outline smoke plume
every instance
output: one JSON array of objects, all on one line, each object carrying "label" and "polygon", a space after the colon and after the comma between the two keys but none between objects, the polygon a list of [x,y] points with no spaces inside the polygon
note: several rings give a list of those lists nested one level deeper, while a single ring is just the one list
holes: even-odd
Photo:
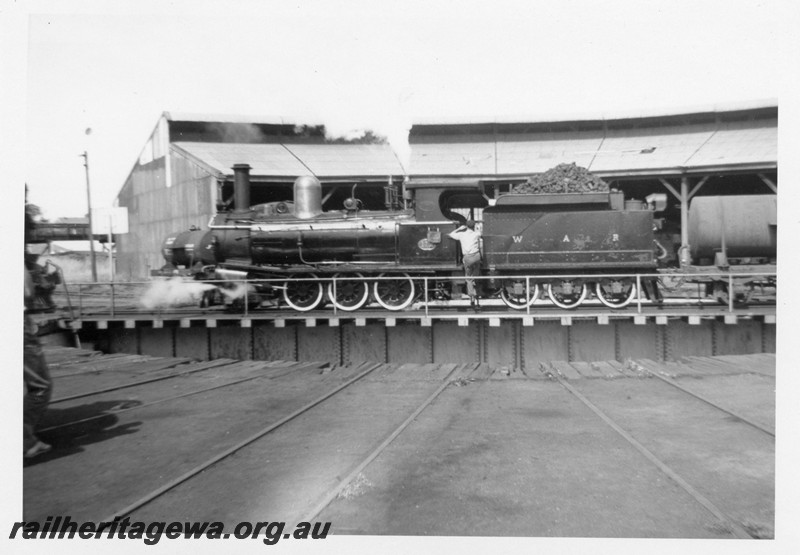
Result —
[{"label": "smoke plume", "polygon": [[340,110],[324,117],[326,140],[331,141],[342,140],[355,143],[364,142],[365,138],[375,137],[380,140],[374,142],[387,142],[392,149],[405,174],[410,174],[411,150],[409,142],[409,135],[412,125],[412,119],[409,113],[409,102],[414,93],[407,91],[400,93],[397,97],[375,107],[369,107],[356,104],[357,108],[349,112]]},{"label": "smoke plume", "polygon": [[237,143],[262,143],[266,141],[267,137],[258,125],[254,124],[233,122],[229,123],[219,123],[215,122],[206,124],[207,130],[216,134],[222,142]]},{"label": "smoke plume", "polygon": [[140,302],[143,307],[149,310],[190,305],[198,306],[204,292],[215,288],[214,285],[197,282],[189,282],[177,277],[166,279],[160,279],[153,282],[146,292],[142,295]]}]

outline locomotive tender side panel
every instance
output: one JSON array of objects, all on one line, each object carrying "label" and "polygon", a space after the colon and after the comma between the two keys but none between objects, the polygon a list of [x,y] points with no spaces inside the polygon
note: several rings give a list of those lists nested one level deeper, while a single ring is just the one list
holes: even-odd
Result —
[{"label": "locomotive tender side panel", "polygon": [[532,271],[555,269],[572,269],[578,270],[627,268],[646,269],[655,267],[653,244],[653,217],[651,211],[641,210],[629,211],[607,210],[579,211],[530,211],[530,207],[518,207],[490,208],[484,211],[483,238],[485,259],[488,266],[497,269],[528,269]]}]

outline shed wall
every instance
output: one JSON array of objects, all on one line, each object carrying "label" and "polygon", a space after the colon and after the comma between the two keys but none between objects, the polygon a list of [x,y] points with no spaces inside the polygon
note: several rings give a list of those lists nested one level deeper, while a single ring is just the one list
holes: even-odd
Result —
[{"label": "shed wall", "polygon": [[118,237],[116,274],[122,279],[139,280],[147,279],[151,270],[160,268],[164,262],[160,254],[161,245],[165,237],[171,233],[188,229],[192,225],[205,228],[213,213],[216,200],[215,196],[216,178],[193,161],[172,153],[170,160],[171,186],[167,187],[166,172],[166,156],[144,164],[137,163],[119,194],[119,205],[128,208],[129,226],[131,233]]}]

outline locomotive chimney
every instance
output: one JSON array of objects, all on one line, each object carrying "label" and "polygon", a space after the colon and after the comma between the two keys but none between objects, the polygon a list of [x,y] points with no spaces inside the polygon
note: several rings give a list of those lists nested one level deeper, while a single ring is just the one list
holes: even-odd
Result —
[{"label": "locomotive chimney", "polygon": [[316,177],[310,176],[301,176],[296,179],[294,183],[294,190],[295,212],[296,217],[300,219],[310,219],[316,217],[322,212],[321,204],[321,183]]},{"label": "locomotive chimney", "polygon": [[234,164],[232,168],[234,172],[234,208],[235,212],[247,212],[250,208],[250,184],[249,173],[251,166],[247,164]]}]

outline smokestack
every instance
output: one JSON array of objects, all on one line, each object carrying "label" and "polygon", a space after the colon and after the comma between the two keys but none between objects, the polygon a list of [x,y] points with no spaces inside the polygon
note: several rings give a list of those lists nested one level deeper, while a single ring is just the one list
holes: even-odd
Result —
[{"label": "smokestack", "polygon": [[251,166],[247,164],[236,164],[232,166],[234,173],[234,212],[248,212],[250,208],[250,184],[249,173]]}]

